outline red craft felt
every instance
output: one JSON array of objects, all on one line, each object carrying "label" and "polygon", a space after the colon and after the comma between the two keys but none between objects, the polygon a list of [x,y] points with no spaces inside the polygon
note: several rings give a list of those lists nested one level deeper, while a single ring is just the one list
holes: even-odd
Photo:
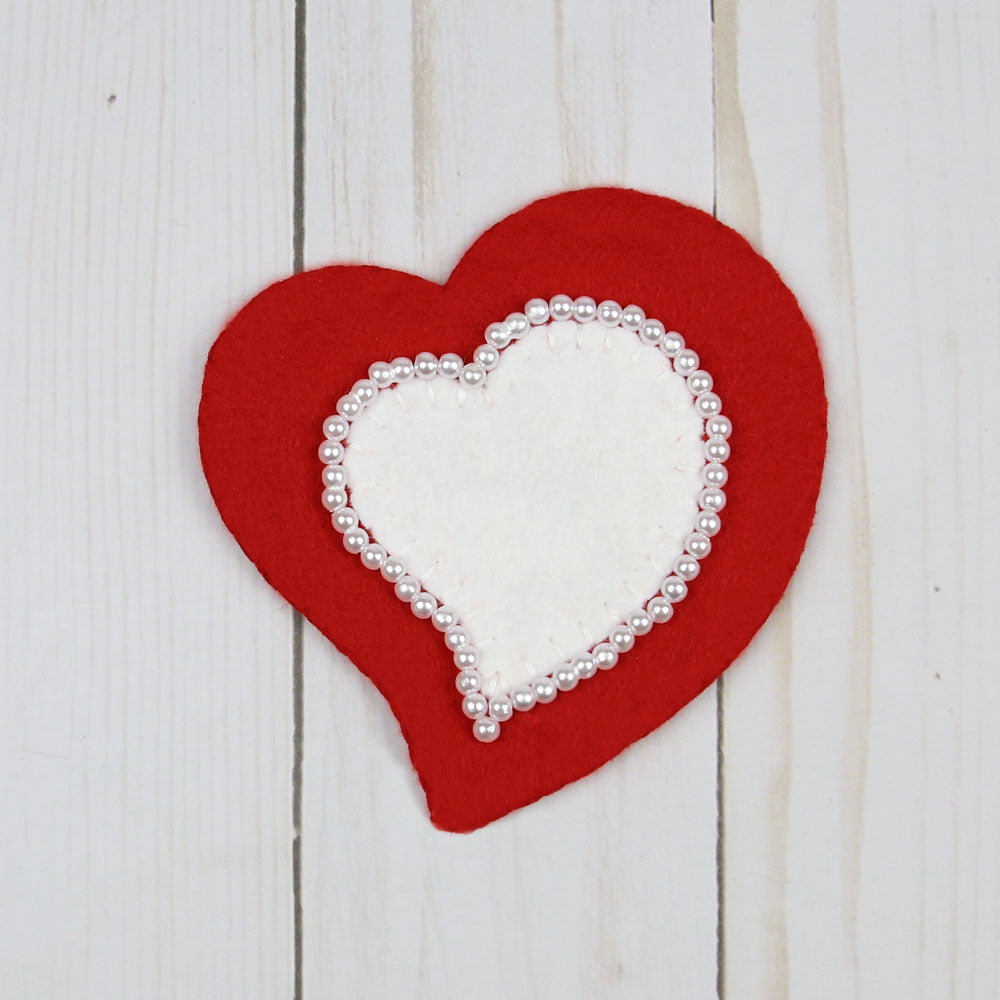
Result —
[{"label": "red craft felt", "polygon": [[[207,361],[199,419],[202,462],[212,493],[228,528],[268,582],[335,644],[379,688],[397,717],[436,827],[468,832],[588,774],[663,723],[712,683],[746,646],[779,600],[797,564],[814,515],[826,447],[826,397],[816,341],[795,299],[771,266],[744,239],[709,215],[665,198],[623,189],[605,188],[570,192],[539,200],[494,225],[471,246],[443,286],[413,275],[370,266],[332,266],[297,275],[267,288],[242,309],[214,343]],[[429,351],[470,357],[486,326],[536,298],[561,293],[635,303],[686,337],[713,375],[735,429],[723,526],[698,581],[669,624],[653,628],[619,663],[551,703],[514,717],[495,744],[477,743],[461,710],[451,655],[430,622],[416,619],[383,579],[346,551],[320,501],[322,467],[317,458],[323,420],[372,362]]]}]

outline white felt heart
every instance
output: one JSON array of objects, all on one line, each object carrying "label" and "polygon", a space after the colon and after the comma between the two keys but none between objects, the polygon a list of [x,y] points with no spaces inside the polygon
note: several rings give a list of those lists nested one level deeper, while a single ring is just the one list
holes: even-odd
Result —
[{"label": "white felt heart", "polygon": [[657,593],[697,521],[705,460],[705,427],[685,380],[664,353],[640,341],[632,330],[570,320],[532,328],[508,347],[481,386],[468,387],[459,380],[410,378],[377,395],[352,419],[343,460],[352,506],[373,539],[401,561],[424,588],[455,611],[477,647],[486,696],[523,685],[592,648]]}]

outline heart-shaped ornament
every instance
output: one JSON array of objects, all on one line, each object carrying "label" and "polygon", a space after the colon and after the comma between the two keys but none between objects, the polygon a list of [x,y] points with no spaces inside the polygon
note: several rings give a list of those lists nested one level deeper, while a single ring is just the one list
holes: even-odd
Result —
[{"label": "heart-shaped ornament", "polygon": [[788,583],[812,520],[825,451],[826,403],[815,341],[793,297],[769,265],[735,234],[705,214],[663,198],[617,189],[590,189],[541,200],[502,221],[473,244],[444,286],[381,268],[342,265],[300,275],[267,289],[240,312],[212,347],[199,418],[204,469],[223,518],[261,573],[377,684],[399,721],[436,826],[472,830],[587,773],[660,724],[716,679],[756,632]]}]

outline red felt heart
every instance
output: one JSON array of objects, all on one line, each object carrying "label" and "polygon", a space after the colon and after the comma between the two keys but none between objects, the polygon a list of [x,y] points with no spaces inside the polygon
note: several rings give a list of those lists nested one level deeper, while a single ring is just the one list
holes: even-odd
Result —
[{"label": "red felt heart", "polygon": [[[796,566],[814,515],[826,447],[826,398],[816,342],[796,300],[771,266],[736,233],[708,215],[665,198],[623,189],[603,188],[570,192],[537,201],[496,224],[472,245],[443,286],[409,274],[368,266],[331,266],[292,277],[265,289],[239,312],[213,345],[206,367],[199,418],[202,461],[213,496],[227,526],[268,582],[346,654],[385,696],[398,720],[436,827],[469,832],[587,774],[660,725],[712,683],[746,646],[780,598]],[[416,619],[384,580],[345,551],[319,500],[318,432],[338,397],[377,360],[451,351],[470,358],[487,324],[519,309],[529,299],[563,293],[634,302],[684,335],[715,379],[735,428],[724,524],[700,579],[671,622],[642,637],[616,667],[518,719],[496,744],[475,742],[456,696],[453,660],[431,623]]]}]

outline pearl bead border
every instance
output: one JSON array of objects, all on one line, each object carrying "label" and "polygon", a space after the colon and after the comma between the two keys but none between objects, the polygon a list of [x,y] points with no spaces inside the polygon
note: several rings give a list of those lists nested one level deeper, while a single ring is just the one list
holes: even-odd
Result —
[{"label": "pearl bead border", "polygon": [[[319,457],[324,466],[322,501],[347,550],[360,556],[364,567],[379,571],[418,618],[429,619],[442,634],[457,668],[456,687],[462,698],[462,711],[471,721],[475,739],[490,744],[500,737],[501,725],[519,712],[554,701],[559,693],[573,690],[580,682],[616,665],[620,655],[632,649],[637,638],[672,619],[675,605],[688,595],[688,584],[700,574],[700,561],[710,553],[713,538],[721,528],[719,513],[725,505],[732,422],[722,412],[722,403],[710,374],[701,368],[698,354],[686,346],[684,337],[632,304],[622,308],[616,301],[558,294],[550,299],[532,298],[521,312],[513,312],[503,321],[489,324],[469,363],[449,352],[438,358],[429,352],[370,365],[369,373],[336,402],[336,413],[325,419]],[[658,592],[611,630],[608,636],[571,660],[506,694],[489,697],[483,691],[484,679],[479,670],[479,652],[455,611],[442,604],[406,571],[405,564],[368,535],[350,504],[350,489],[343,463],[351,422],[382,392],[411,379],[455,378],[472,391],[482,386],[499,364],[504,350],[535,327],[574,319],[582,324],[596,320],[603,329],[619,327],[634,333],[641,344],[661,352],[684,379],[703,424],[702,490],[699,495],[699,511],[692,529]]]}]

